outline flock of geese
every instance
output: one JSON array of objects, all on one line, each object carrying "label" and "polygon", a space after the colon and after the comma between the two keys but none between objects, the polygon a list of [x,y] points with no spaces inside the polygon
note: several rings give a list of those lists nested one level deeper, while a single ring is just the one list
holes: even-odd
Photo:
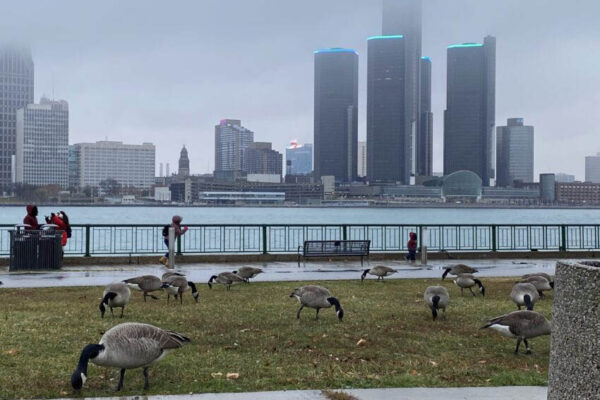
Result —
[{"label": "flock of geese", "polygon": [[[147,324],[130,322],[117,325],[104,333],[98,344],[89,344],[82,350],[78,364],[71,377],[72,388],[80,390],[87,379],[87,369],[89,361],[97,365],[120,368],[120,376],[117,391],[122,388],[126,369],[143,368],[144,382],[144,390],[148,389],[148,367],[161,359],[170,351],[181,347],[191,340],[180,333],[163,329]],[[525,275],[513,286],[510,296],[519,310],[489,320],[481,329],[493,329],[504,335],[517,340],[515,354],[518,354],[521,341],[525,344],[527,354],[531,353],[528,340],[538,336],[550,334],[551,324],[542,314],[533,311],[534,304],[543,296],[543,291],[552,290],[554,285],[551,276],[543,273]],[[167,293],[167,304],[172,296],[182,304],[184,293],[189,290],[197,303],[199,295],[196,285],[179,272],[170,271],[163,274],[161,278],[151,275],[140,276],[107,285],[99,307],[102,319],[108,307],[114,318],[113,308],[121,308],[120,318],[124,316],[124,310],[131,298],[130,288],[142,291],[144,303],[148,297],[159,300],[153,293],[161,290]],[[334,308],[339,321],[343,320],[344,312],[338,299],[326,288],[314,285],[307,285],[293,290],[290,296],[299,299],[300,306],[296,313],[298,320],[304,307],[316,309],[315,319],[318,319],[320,309]],[[477,287],[482,296],[485,296],[485,286],[474,275],[479,270],[463,264],[455,264],[444,269],[442,280],[449,274],[456,276],[454,282],[462,291],[467,288],[474,297],[473,287]],[[246,282],[263,272],[261,268],[241,267],[237,271],[225,272],[211,276],[207,284],[212,289],[213,284],[223,284],[228,292],[233,284]],[[450,295],[444,286],[428,286],[424,293],[424,301],[431,310],[433,320],[437,320],[438,312],[442,311],[442,319],[446,320],[446,309],[450,303]],[[386,266],[376,266],[362,271],[361,282],[369,275],[376,276],[378,281],[398,271]]]}]

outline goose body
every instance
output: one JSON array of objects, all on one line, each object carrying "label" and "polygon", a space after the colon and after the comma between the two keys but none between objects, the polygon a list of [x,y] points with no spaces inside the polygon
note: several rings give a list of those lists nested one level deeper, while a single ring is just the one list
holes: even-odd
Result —
[{"label": "goose body", "polygon": [[169,271],[162,274],[161,280],[162,282],[166,281],[166,279],[171,277],[174,276],[185,277],[185,274],[179,272]]},{"label": "goose body", "polygon": [[318,319],[318,315],[321,308],[329,308],[334,306],[339,320],[342,321],[344,313],[338,300],[334,297],[332,295],[329,290],[320,286],[310,285],[294,289],[290,296],[291,297],[296,297],[301,304],[296,315],[299,320],[301,310],[305,307],[316,309],[316,314],[315,319]]},{"label": "goose body", "polygon": [[480,280],[474,277],[473,274],[469,274],[463,273],[465,274],[458,274],[454,282],[457,286],[461,288],[461,294],[462,296],[464,288],[468,288],[473,296],[476,296],[472,289],[472,287],[476,285],[479,287],[479,291],[481,292],[482,296],[485,296],[485,288]]},{"label": "goose body", "polygon": [[538,291],[539,296],[543,298],[543,291],[549,291],[553,289],[553,282],[551,283],[548,279],[543,276],[539,275],[534,275],[523,279],[519,283],[530,283],[534,285]]},{"label": "goose body", "polygon": [[518,354],[520,344],[522,340],[526,347],[527,355],[531,352],[527,339],[534,338],[543,335],[547,335],[551,333],[551,322],[546,319],[543,315],[534,311],[524,310],[522,311],[515,311],[492,319],[480,329],[493,329],[505,336],[517,339],[515,354]]},{"label": "goose body", "polygon": [[122,281],[130,287],[143,292],[144,301],[146,301],[146,297],[148,296],[156,300],[159,299],[153,295],[148,293],[155,291],[161,290],[162,282],[158,277],[151,275],[146,275],[132,278]]},{"label": "goose body", "polygon": [[464,264],[455,264],[444,268],[444,272],[442,276],[442,281],[449,274],[453,275],[457,275],[465,273],[469,274],[473,274],[479,271],[475,268],[471,267]]},{"label": "goose body", "polygon": [[214,282],[225,285],[228,291],[229,291],[232,284],[237,283],[244,282],[243,278],[236,274],[231,272],[223,272],[219,274],[211,276],[208,282],[208,286],[212,289],[212,283]]},{"label": "goose body", "polygon": [[445,321],[446,315],[446,308],[449,304],[450,298],[449,294],[446,288],[441,286],[430,286],[425,290],[424,295],[424,300],[431,310],[432,314],[433,320],[436,320],[438,315],[438,310],[443,310],[443,318]]},{"label": "goose body", "polygon": [[257,268],[245,266],[241,267],[236,271],[233,271],[233,274],[235,274],[242,278],[245,282],[249,283],[249,279],[253,278],[264,271],[260,268]]},{"label": "goose body", "polygon": [[134,323],[123,323],[112,328],[104,334],[98,344],[87,345],[82,351],[78,365],[71,377],[71,383],[74,389],[81,389],[87,378],[87,367],[89,361],[100,366],[120,368],[120,378],[117,390],[122,388],[124,376],[126,369],[143,368],[145,380],[144,390],[148,390],[148,367],[161,359],[171,350],[179,348],[190,339],[176,332],[165,330],[148,324]]},{"label": "goose body", "polygon": [[107,307],[109,307],[112,315],[114,316],[113,312],[113,308],[121,308],[121,314],[120,316],[122,319],[123,315],[125,306],[129,303],[131,293],[129,287],[124,283],[119,282],[107,285],[103,293],[103,298],[99,306],[102,319]]},{"label": "goose body", "polygon": [[379,265],[381,266],[376,266],[370,269],[365,269],[362,274],[361,276],[361,280],[362,282],[365,278],[367,274],[373,275],[379,277],[376,279],[381,280],[383,280],[383,278],[397,272],[397,271],[392,268],[385,266],[383,266]]},{"label": "goose body", "polygon": [[198,302],[199,294],[195,285],[193,282],[187,280],[184,276],[176,275],[172,275],[163,280],[162,287],[167,293],[167,302],[169,302],[171,294],[177,299],[178,295],[181,305],[183,301],[182,299],[183,293],[189,289],[191,289],[194,300]]},{"label": "goose body", "polygon": [[510,296],[513,301],[517,306],[520,311],[521,306],[525,306],[528,310],[532,310],[535,303],[539,298],[538,291],[534,285],[530,283],[516,283],[513,287]]},{"label": "goose body", "polygon": [[552,275],[551,277],[549,274],[540,272],[541,273],[537,273],[527,274],[523,275],[522,278],[523,279],[529,278],[535,276],[541,276],[545,278],[549,281],[552,287],[554,282]]}]

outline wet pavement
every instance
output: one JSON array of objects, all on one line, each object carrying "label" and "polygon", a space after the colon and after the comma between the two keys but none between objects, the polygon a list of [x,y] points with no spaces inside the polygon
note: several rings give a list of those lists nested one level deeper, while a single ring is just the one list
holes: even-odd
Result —
[{"label": "wet pavement", "polygon": [[[437,400],[441,399],[448,400],[482,399],[491,400],[545,400],[547,395],[547,388],[543,387],[521,386],[513,386],[511,387],[441,388],[399,388],[377,389],[355,389],[343,390],[342,392],[350,395],[359,400]],[[96,398],[94,400],[327,400],[328,398],[320,390],[299,390],[292,391],[253,392],[247,393],[217,393],[161,396],[143,396]]]},{"label": "wet pavement", "polygon": [[[224,271],[232,271],[244,265],[262,268],[265,272],[257,276],[253,281],[303,281],[360,279],[361,272],[368,266],[361,267],[360,261],[342,262],[330,261],[332,262],[308,262],[299,266],[296,262],[279,262],[235,264],[231,263],[215,263],[185,264],[174,269],[186,274],[189,279],[195,282],[207,282],[211,276]],[[82,286],[100,286],[140,275],[152,274],[160,276],[168,269],[158,265],[124,265],[122,266],[75,266],[65,267],[59,271],[20,273],[9,273],[6,268],[0,269],[0,279],[3,288]],[[478,268],[480,277],[499,277],[518,276],[529,273],[544,272],[553,275],[557,260],[509,260],[460,260],[460,262]],[[456,263],[456,260],[435,260],[427,265],[411,264],[404,262],[371,262],[369,266],[386,265],[396,269],[397,273],[384,279],[431,278],[441,278],[444,267]],[[377,279],[369,275],[367,279]]]}]

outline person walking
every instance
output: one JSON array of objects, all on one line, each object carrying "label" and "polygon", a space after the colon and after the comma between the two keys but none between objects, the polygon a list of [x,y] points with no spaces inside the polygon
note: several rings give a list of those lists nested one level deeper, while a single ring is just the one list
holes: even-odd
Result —
[{"label": "person walking", "polygon": [[174,228],[175,240],[179,237],[186,233],[189,229],[187,226],[181,227],[182,217],[178,215],[172,216],[172,223],[169,225],[164,225],[162,233],[164,242],[167,248],[167,251],[164,256],[160,257],[159,262],[164,265],[168,267],[169,247],[169,228]]},{"label": "person walking", "polygon": [[417,241],[417,234],[413,232],[409,232],[409,240],[407,243],[408,254],[406,257],[406,259],[412,262],[416,262]]},{"label": "person walking", "polygon": [[38,230],[40,226],[39,225],[37,218],[38,213],[38,209],[37,206],[33,205],[27,205],[26,208],[27,214],[24,218],[23,220],[23,224],[26,225],[24,230]]},{"label": "person walking", "polygon": [[45,217],[46,223],[56,225],[58,229],[62,231],[61,246],[66,246],[68,238],[72,237],[71,236],[71,228],[67,214],[63,211],[59,211],[56,213],[51,213],[50,217]]}]

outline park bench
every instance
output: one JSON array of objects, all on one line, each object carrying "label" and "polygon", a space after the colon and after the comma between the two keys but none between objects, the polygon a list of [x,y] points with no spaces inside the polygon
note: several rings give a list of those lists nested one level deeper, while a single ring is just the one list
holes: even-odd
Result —
[{"label": "park bench", "polygon": [[337,256],[342,257],[361,256],[361,266],[365,257],[369,258],[370,240],[311,240],[309,241],[304,241],[303,246],[298,246],[298,264],[299,266],[301,258],[304,262],[306,258],[315,257],[328,257]]}]

